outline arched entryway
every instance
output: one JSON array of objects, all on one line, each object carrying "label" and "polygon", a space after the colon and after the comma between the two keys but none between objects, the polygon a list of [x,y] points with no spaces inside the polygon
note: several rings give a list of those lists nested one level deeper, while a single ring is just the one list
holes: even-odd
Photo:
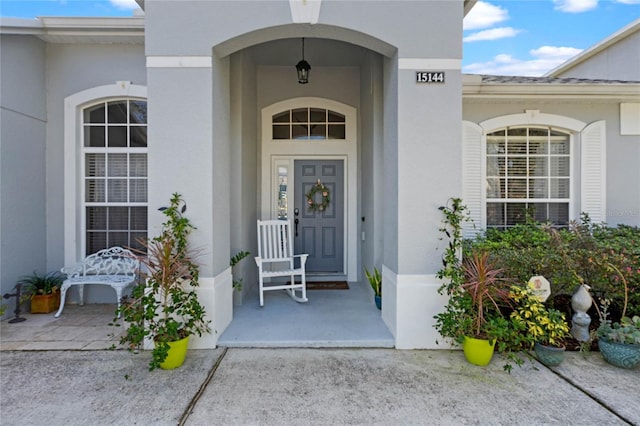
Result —
[{"label": "arched entryway", "polygon": [[[344,280],[350,287],[348,291],[312,291],[308,305],[289,304],[271,291],[263,309],[258,309],[255,272],[256,268],[252,260],[243,262],[237,273],[243,280],[242,296],[236,292],[233,319],[227,331],[220,337],[222,345],[277,345],[287,341],[287,335],[277,323],[284,315],[291,337],[301,346],[328,345],[393,346],[393,339],[374,304],[371,291],[362,272],[365,264],[370,270],[375,263],[374,254],[382,255],[381,205],[374,205],[374,192],[382,187],[382,92],[383,58],[380,54],[344,41],[305,37],[305,57],[312,67],[309,84],[297,84],[295,66],[300,54],[300,38],[291,38],[271,41],[248,47],[230,56],[231,104],[231,254],[244,250],[254,251],[256,218],[300,218],[299,233],[303,252],[322,251],[338,262],[316,267],[312,261],[310,278],[315,281]],[[317,225],[318,215],[303,208],[308,189],[317,179],[331,185],[332,201],[326,214],[339,222],[336,226]],[[310,246],[309,231],[321,240]],[[269,323],[274,332],[261,332],[260,328]],[[275,311],[281,310],[275,319],[268,317]],[[243,326],[248,333],[236,332]],[[255,189],[253,200],[248,194]],[[364,178],[369,184],[361,185]]]},{"label": "arched entryway", "polygon": [[[354,283],[364,279],[363,266],[370,268],[381,262],[382,244],[382,205],[374,202],[374,192],[382,188],[383,55],[352,43],[326,38],[305,37],[305,58],[312,66],[308,84],[298,84],[295,66],[301,55],[301,38],[278,39],[247,47],[229,56],[230,100],[230,161],[231,187],[230,244],[231,254],[244,250],[255,252],[255,220],[280,217],[295,218],[295,208],[299,209],[299,220],[307,219],[306,212],[294,204],[303,200],[311,181],[330,179],[322,171],[336,170],[339,175],[341,205],[332,203],[332,207],[340,207],[339,228],[324,231],[328,234],[339,232],[324,240],[316,241],[316,248],[340,259],[338,263],[316,269],[316,280],[343,280]],[[255,290],[256,268],[252,262],[245,261],[236,272],[243,280],[242,294],[234,293],[236,306]],[[300,174],[303,167],[306,181],[295,191],[296,168]],[[318,174],[312,180],[308,174],[315,166]],[[287,180],[286,191],[281,191],[282,179]],[[304,138],[297,132],[307,125]],[[310,251],[307,237],[304,251]],[[213,52],[225,50],[218,45]],[[282,212],[283,195],[287,201]],[[361,185],[363,179],[370,184]],[[274,135],[274,125],[278,133]]]}]

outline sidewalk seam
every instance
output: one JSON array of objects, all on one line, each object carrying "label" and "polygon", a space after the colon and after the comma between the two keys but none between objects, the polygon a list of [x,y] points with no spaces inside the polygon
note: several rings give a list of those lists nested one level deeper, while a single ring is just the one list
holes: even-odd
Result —
[{"label": "sidewalk seam", "polygon": [[584,389],[576,383],[567,377],[558,372],[554,369],[544,365],[545,364],[539,363],[544,367],[551,371],[555,375],[563,380],[574,388],[578,390],[590,398],[601,406],[624,422],[630,425],[634,425],[634,423],[623,416],[617,412],[611,407],[603,401],[597,396]]},{"label": "sidewalk seam", "polygon": [[178,426],[184,426],[187,420],[194,408],[197,403],[215,374],[220,364],[224,358],[228,350],[229,349],[225,347],[213,366],[210,370],[207,376],[181,416]]}]

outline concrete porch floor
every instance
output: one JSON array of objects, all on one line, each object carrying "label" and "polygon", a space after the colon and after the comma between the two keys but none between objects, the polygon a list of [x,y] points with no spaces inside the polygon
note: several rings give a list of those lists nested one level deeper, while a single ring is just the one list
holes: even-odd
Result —
[{"label": "concrete porch floor", "polygon": [[374,304],[372,294],[367,284],[350,281],[348,290],[307,290],[308,303],[299,303],[290,298],[285,291],[270,291],[265,293],[264,308],[259,306],[258,294],[253,295],[240,306],[234,306],[233,321],[220,337],[218,342],[219,346],[234,347],[365,347],[392,348],[395,344],[394,338],[382,320],[381,313]]},{"label": "concrete porch floor", "polygon": [[[366,347],[389,348],[394,347],[394,339],[382,320],[380,311],[374,305],[370,291],[361,283],[349,283],[349,290],[307,290],[308,303],[300,304],[294,301],[283,291],[266,292],[264,308],[260,308],[257,294],[250,297],[240,306],[234,306],[233,320],[225,332],[220,335],[218,345],[228,347]],[[54,313],[46,314],[20,313],[26,321],[12,324],[8,322],[14,315],[0,322],[0,350],[102,350],[117,346],[123,328],[108,325],[113,321],[116,304],[87,304],[83,306],[67,304],[60,318],[54,318]]]}]

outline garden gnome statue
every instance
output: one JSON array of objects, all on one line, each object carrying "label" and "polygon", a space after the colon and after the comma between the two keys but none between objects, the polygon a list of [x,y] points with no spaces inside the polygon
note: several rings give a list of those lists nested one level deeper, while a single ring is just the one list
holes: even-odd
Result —
[{"label": "garden gnome statue", "polygon": [[592,298],[589,292],[590,287],[582,283],[572,297],[571,303],[574,313],[572,319],[572,324],[571,333],[574,338],[580,342],[584,342],[588,341],[590,337],[589,332],[589,326],[591,322],[591,317],[586,313],[592,304]]}]

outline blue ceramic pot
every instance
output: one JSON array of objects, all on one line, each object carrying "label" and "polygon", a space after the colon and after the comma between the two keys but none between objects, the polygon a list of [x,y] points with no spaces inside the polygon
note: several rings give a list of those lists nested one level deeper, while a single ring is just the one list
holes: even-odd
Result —
[{"label": "blue ceramic pot", "polygon": [[565,346],[561,347],[547,346],[536,342],[534,346],[534,351],[538,360],[543,364],[550,367],[560,365],[564,359],[565,353]]},{"label": "blue ceramic pot", "polygon": [[374,296],[374,300],[377,308],[380,309],[381,309],[381,296],[375,295]]},{"label": "blue ceramic pot", "polygon": [[640,345],[614,342],[602,337],[600,337],[598,341],[599,350],[606,361],[615,366],[628,369],[632,369],[640,364]]}]

